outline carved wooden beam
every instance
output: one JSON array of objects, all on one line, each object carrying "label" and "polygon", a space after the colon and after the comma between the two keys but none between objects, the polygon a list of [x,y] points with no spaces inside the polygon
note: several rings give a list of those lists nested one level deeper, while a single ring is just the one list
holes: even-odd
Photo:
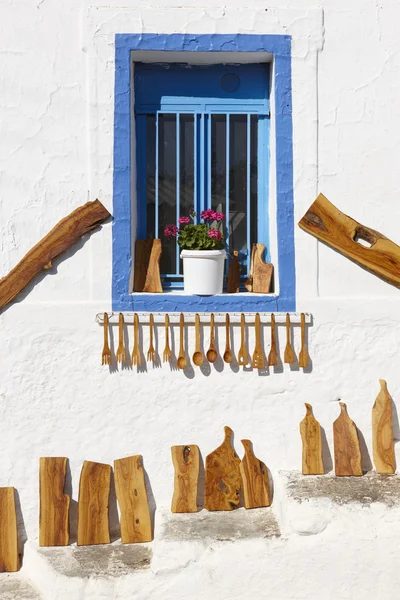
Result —
[{"label": "carved wooden beam", "polygon": [[[400,287],[400,247],[380,233],[361,224],[338,210],[324,195],[320,194],[299,223],[300,228],[314,236],[321,241],[340,252],[345,256],[367,270],[391,284]],[[359,240],[366,242],[367,246],[361,244]]]},{"label": "carved wooden beam", "polygon": [[52,260],[75,244],[81,237],[97,227],[111,215],[98,199],[76,209],[66,217],[61,220],[45,237],[41,239],[4,278],[0,279],[0,310],[18,295],[30,282],[37,275],[44,269],[49,269],[52,265]]}]

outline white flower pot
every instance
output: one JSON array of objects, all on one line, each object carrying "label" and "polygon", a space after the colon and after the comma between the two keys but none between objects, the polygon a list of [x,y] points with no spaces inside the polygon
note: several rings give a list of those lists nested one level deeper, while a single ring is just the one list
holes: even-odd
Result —
[{"label": "white flower pot", "polygon": [[204,295],[210,295],[221,294],[223,290],[224,269],[226,256],[225,250],[182,250],[180,255],[183,260],[184,288],[185,294]]}]

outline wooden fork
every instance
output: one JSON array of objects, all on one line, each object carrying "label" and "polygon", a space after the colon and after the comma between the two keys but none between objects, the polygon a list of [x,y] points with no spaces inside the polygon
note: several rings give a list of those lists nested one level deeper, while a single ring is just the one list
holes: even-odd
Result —
[{"label": "wooden fork", "polygon": [[123,335],[124,319],[123,315],[120,311],[119,316],[119,342],[116,355],[116,359],[117,363],[125,363],[126,361],[126,353],[124,345]]},{"label": "wooden fork", "polygon": [[153,334],[154,320],[153,315],[154,314],[150,313],[149,321],[150,341],[149,347],[147,355],[147,361],[150,362],[150,361],[154,362],[156,359],[156,353],[153,344]]},{"label": "wooden fork", "polygon": [[108,330],[109,322],[107,313],[104,313],[104,344],[102,354],[102,365],[111,365],[112,360],[111,357],[111,351],[109,346],[108,337]]},{"label": "wooden fork", "polygon": [[263,350],[261,344],[261,333],[260,329],[261,329],[260,317],[259,313],[256,313],[255,320],[255,332],[256,338],[255,347],[252,359],[252,368],[263,369],[265,368],[265,360]]},{"label": "wooden fork", "polygon": [[141,354],[139,348],[139,321],[137,313],[135,313],[134,316],[134,344],[132,354],[132,364],[135,365],[141,365]]},{"label": "wooden fork", "polygon": [[238,363],[240,366],[244,366],[248,364],[248,355],[247,350],[245,344],[245,317],[243,313],[241,315],[241,345],[238,354]]},{"label": "wooden fork", "polygon": [[163,362],[170,362],[172,357],[172,352],[170,348],[169,341],[169,317],[167,313],[165,316],[165,346],[163,354]]}]

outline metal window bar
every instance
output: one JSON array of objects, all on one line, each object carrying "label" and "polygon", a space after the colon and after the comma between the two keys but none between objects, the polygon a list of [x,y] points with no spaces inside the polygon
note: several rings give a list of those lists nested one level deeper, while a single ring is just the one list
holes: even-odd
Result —
[{"label": "metal window bar", "polygon": [[[179,227],[180,207],[180,115],[178,112],[176,115],[176,128],[175,132],[176,136],[176,223]],[[180,249],[178,244],[176,241],[176,274],[180,275]]]},{"label": "metal window bar", "polygon": [[251,214],[250,193],[250,162],[251,158],[250,153],[251,131],[250,127],[251,119],[251,114],[247,114],[247,132],[246,141],[247,149],[246,147],[247,160],[246,164],[247,168],[246,179],[246,223],[247,231],[246,229],[247,247],[247,271],[249,274],[250,270],[251,246],[250,231]]}]

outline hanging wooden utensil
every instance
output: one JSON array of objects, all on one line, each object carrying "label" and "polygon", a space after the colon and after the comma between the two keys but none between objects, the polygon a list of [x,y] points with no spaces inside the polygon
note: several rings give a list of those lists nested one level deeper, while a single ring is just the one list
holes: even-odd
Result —
[{"label": "hanging wooden utensil", "polygon": [[324,474],[324,469],[322,455],[322,445],[320,425],[313,415],[311,404],[305,403],[306,409],[306,414],[300,425],[300,432],[302,440],[302,475],[317,475]]},{"label": "hanging wooden utensil", "polygon": [[106,544],[110,543],[109,520],[109,514],[108,516],[111,474],[111,469],[110,465],[92,462],[88,461],[84,461],[80,476],[78,506],[77,546],[86,545]]},{"label": "hanging wooden utensil", "polygon": [[123,332],[124,324],[124,318],[123,313],[119,312],[119,341],[116,356],[117,363],[125,363],[126,361],[126,354],[124,344],[124,330]]},{"label": "hanging wooden utensil", "polygon": [[210,322],[210,345],[206,355],[207,359],[210,363],[214,363],[216,360],[218,355],[215,346],[215,340],[214,335],[215,337],[214,329],[215,325],[214,324],[214,315],[215,314],[211,313]]},{"label": "hanging wooden utensil", "polygon": [[268,357],[268,365],[271,366],[277,366],[279,362],[279,359],[277,351],[276,340],[276,332],[275,317],[273,313],[271,313],[271,346],[270,351]]},{"label": "hanging wooden utensil", "polygon": [[230,347],[230,320],[229,315],[230,314],[226,313],[226,344],[225,351],[223,357],[224,362],[228,363],[228,364],[232,362],[233,358],[233,354]]},{"label": "hanging wooden utensil", "polygon": [[134,344],[132,354],[132,364],[135,365],[141,365],[141,353],[139,347],[139,321],[137,313],[134,313]]},{"label": "hanging wooden utensil", "polygon": [[16,511],[15,498],[15,489],[12,487],[2,487],[0,490],[0,572],[15,572],[19,570],[18,539]]},{"label": "hanging wooden utensil", "polygon": [[195,351],[192,358],[193,362],[196,366],[200,366],[203,362],[204,358],[202,351],[201,353],[200,336],[200,319],[199,314],[196,313],[195,318]]},{"label": "hanging wooden utensil", "polygon": [[241,488],[240,461],[235,452],[232,446],[231,440],[233,432],[231,428],[224,426],[225,437],[223,443],[206,457],[205,480],[205,508],[210,511],[226,511],[236,509],[240,502],[240,497],[239,493]]},{"label": "hanging wooden utensil", "polygon": [[108,333],[109,322],[107,313],[104,313],[104,326],[103,324],[104,332],[104,344],[102,354],[102,365],[111,365],[112,360],[111,355],[111,351],[109,346]]},{"label": "hanging wooden utensil", "polygon": [[238,364],[241,366],[245,366],[248,364],[249,360],[248,353],[245,344],[245,316],[242,312],[241,317],[241,345],[238,354]]},{"label": "hanging wooden utensil", "polygon": [[172,357],[172,352],[169,343],[169,318],[168,314],[165,314],[165,346],[163,354],[163,362],[170,362]]},{"label": "hanging wooden utensil", "polygon": [[182,312],[180,315],[180,346],[179,355],[177,360],[177,364],[178,368],[182,370],[186,368],[187,364],[187,362],[184,349],[184,316]]},{"label": "hanging wooden utensil", "polygon": [[227,293],[238,293],[240,289],[240,276],[241,272],[240,265],[238,257],[238,251],[234,250],[233,253],[233,257],[229,266],[228,274],[227,289]]},{"label": "hanging wooden utensil", "polygon": [[40,464],[39,480],[40,486],[40,506],[39,529],[39,544],[41,547],[50,546],[67,546],[69,543],[69,518],[70,496],[64,492],[67,464],[67,457],[40,457]]},{"label": "hanging wooden utensil", "polygon": [[264,353],[261,344],[261,326],[260,317],[259,313],[256,313],[255,320],[255,336],[256,338],[255,343],[255,347],[252,359],[252,368],[262,369],[266,368],[265,367],[265,362]]},{"label": "hanging wooden utensil", "polygon": [[114,468],[116,495],[120,509],[121,540],[123,544],[150,542],[153,538],[150,512],[145,482],[143,463],[141,454],[120,459],[114,461]]},{"label": "hanging wooden utensil", "polygon": [[335,472],[336,476],[362,476],[362,459],[359,440],[356,426],[347,413],[346,403],[340,402],[341,412],[340,416],[334,421],[333,426],[335,464]]},{"label": "hanging wooden utensil", "polygon": [[154,362],[156,359],[156,354],[153,343],[153,338],[154,320],[153,315],[154,314],[150,313],[149,320],[149,332],[150,340],[149,347],[147,355],[147,361],[150,362]]},{"label": "hanging wooden utensil", "polygon": [[305,335],[305,314],[301,312],[301,349],[299,355],[299,367],[302,368],[306,368],[308,364],[309,360],[309,356],[306,348]]},{"label": "hanging wooden utensil", "polygon": [[388,392],[386,381],[381,379],[379,381],[381,389],[376,399],[372,409],[372,435],[373,455],[376,472],[382,474],[394,474],[396,466],[395,461],[392,416],[392,399]]},{"label": "hanging wooden utensil", "polygon": [[286,344],[284,352],[284,363],[289,364],[293,364],[295,361],[295,356],[294,351],[291,344],[290,318],[290,317],[289,313],[287,313],[286,316]]},{"label": "hanging wooden utensil", "polygon": [[240,464],[240,471],[242,480],[243,488],[244,505],[246,509],[265,507],[270,506],[271,502],[270,486],[267,466],[257,458],[253,452],[251,440],[241,440],[245,450],[245,454]]},{"label": "hanging wooden utensil", "polygon": [[200,460],[200,453],[197,445],[191,444],[189,445],[171,446],[171,452],[174,469],[174,492],[172,500],[171,511],[174,513],[192,513],[198,511],[197,502],[198,484]]}]

